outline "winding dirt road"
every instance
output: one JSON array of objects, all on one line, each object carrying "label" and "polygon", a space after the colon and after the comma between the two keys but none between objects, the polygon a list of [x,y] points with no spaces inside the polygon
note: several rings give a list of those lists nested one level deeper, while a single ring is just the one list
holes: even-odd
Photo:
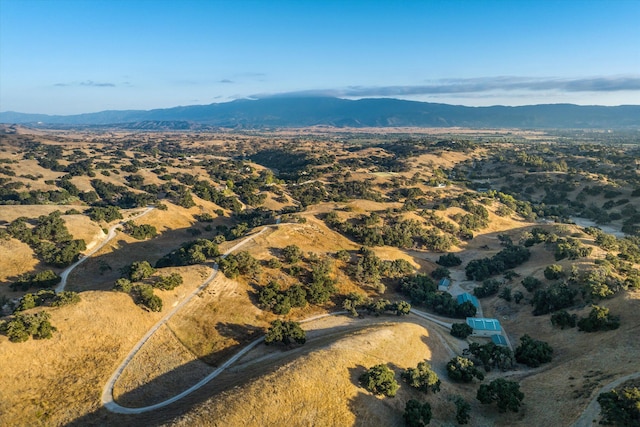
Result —
[{"label": "winding dirt road", "polygon": [[630,374],[616,380],[604,386],[596,393],[594,397],[578,419],[573,425],[572,427],[591,427],[599,425],[597,419],[600,413],[600,405],[597,401],[597,397],[602,393],[607,392],[627,381],[638,378],[640,378],[640,372],[635,372],[637,373]]},{"label": "winding dirt road", "polygon": [[84,255],[77,261],[64,270],[60,275],[61,281],[55,289],[55,293],[63,292],[66,286],[69,274],[77,267],[84,262],[91,256],[101,249],[117,235],[117,229],[119,228],[127,222],[133,220],[140,218],[154,210],[156,208],[152,206],[146,208],[144,211],[136,215],[121,221],[109,228],[106,238],[96,247],[86,254]]},{"label": "winding dirt road", "polygon": [[[218,272],[218,268],[215,264],[212,271],[203,283],[154,325],[133,348],[113,374],[103,389],[102,398],[102,403],[105,408],[114,413],[127,414],[138,414],[154,410],[168,405],[190,394],[203,386],[210,381],[263,340],[263,338],[258,339],[250,344],[222,365],[212,373],[193,386],[179,394],[167,400],[151,406],[135,408],[124,407],[116,403],[113,398],[113,389],[120,376],[129,363],[142,347],[160,327],[167,323],[178,311],[211,283],[215,278]],[[247,237],[226,251],[222,256],[225,257],[245,244],[267,231],[272,226],[266,226],[260,231]]]}]

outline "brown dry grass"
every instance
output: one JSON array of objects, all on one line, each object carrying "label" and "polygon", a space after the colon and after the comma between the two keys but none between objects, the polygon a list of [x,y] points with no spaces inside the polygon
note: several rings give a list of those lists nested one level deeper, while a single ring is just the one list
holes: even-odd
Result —
[{"label": "brown dry grass", "polygon": [[[420,397],[404,386],[395,399],[378,399],[357,386],[357,375],[375,363],[390,363],[398,372],[428,357],[439,373],[450,356],[437,334],[447,337],[446,331],[405,322],[374,326],[381,319],[368,319],[363,331],[337,332],[342,324],[325,321],[305,325],[311,339],[305,347],[285,353],[262,345],[194,398],[200,402],[192,410],[179,404],[157,413],[131,418],[110,415],[96,422],[114,425],[139,425],[175,418],[178,425],[277,425],[285,423],[324,425],[400,425],[403,406],[409,397]],[[129,296],[108,292],[83,292],[80,305],[49,310],[58,330],[53,339],[12,344],[0,336],[0,359],[7,368],[0,371],[0,425],[61,425],[98,410],[101,387],[133,345],[162,316],[136,308]],[[532,317],[530,305],[509,303],[495,297],[483,301],[486,315],[500,318],[514,345],[524,333],[549,342],[555,349],[553,364],[534,370],[522,368],[506,375],[519,381],[526,396],[521,414],[498,415],[494,408],[481,405],[474,399],[477,385],[459,386],[444,381],[443,392],[428,398],[434,408],[434,425],[453,425],[451,394],[462,394],[472,405],[473,425],[569,425],[600,386],[614,378],[640,369],[636,356],[639,352],[640,293],[628,293],[600,302],[622,317],[622,327],[616,331],[586,334],[573,330],[552,330],[548,316]],[[234,282],[220,276],[200,297],[196,298],[147,344],[117,384],[117,399],[128,404],[153,403],[184,388],[211,369],[203,361],[218,365],[276,317],[257,309],[251,297],[254,283],[243,279]],[[162,235],[142,243],[122,234],[70,277],[70,289],[110,289],[121,267],[141,258],[153,261],[192,237],[184,229],[196,226],[193,214],[212,213],[218,206],[194,197],[197,206],[188,210],[168,204],[168,211],[155,211],[136,222],[155,225]],[[324,255],[341,249],[356,250],[359,246],[329,229],[315,215],[341,208],[346,204],[328,203],[311,207],[304,213],[306,225],[284,225],[244,247],[261,260],[269,259],[287,244],[298,244],[304,251]],[[534,225],[515,218],[497,217],[493,212],[499,204],[495,201],[490,210],[490,227],[478,232],[475,239],[455,249],[465,262],[473,258],[489,256],[501,249],[496,234],[508,233],[516,240],[520,232]],[[39,267],[30,249],[19,241],[0,241],[0,280]],[[76,131],[19,131],[24,134],[38,133],[43,142],[86,150],[94,134]],[[206,267],[178,268],[187,283],[171,292],[160,292],[167,311],[208,275]],[[444,152],[413,159],[414,168],[426,174],[431,166],[447,168],[483,152],[467,154]],[[427,273],[439,255],[384,247],[375,250],[384,259],[404,258]],[[9,221],[19,216],[32,217],[75,206],[0,206],[0,220]],[[254,143],[251,136],[233,134],[184,142],[191,147],[240,146]],[[72,234],[89,242],[101,236],[99,227],[80,216],[64,216]],[[522,275],[542,276],[543,267],[555,262],[551,253],[538,246],[531,260],[516,270]],[[359,200],[348,203],[350,211],[337,211],[342,220],[363,213],[400,207],[401,203],[381,203]],[[108,141],[176,139],[176,134],[137,134],[116,132],[103,136]],[[41,168],[31,159],[10,167],[20,173],[41,173],[49,180],[61,175]],[[208,180],[205,171],[188,160],[168,167],[168,172],[189,172]],[[258,281],[261,285],[274,278],[288,286],[296,281],[284,273],[265,268]],[[428,192],[427,198],[459,194],[460,188],[431,189],[419,182],[416,186]],[[361,289],[338,269],[335,273],[341,293]],[[296,320],[334,307],[329,304],[323,308],[294,309],[289,317]],[[104,176],[97,177],[122,186],[125,174]],[[81,190],[90,190],[89,177],[72,178]],[[157,176],[142,168],[145,183],[161,183]],[[475,135],[506,135],[508,130],[486,130]],[[113,270],[99,275],[99,260],[110,265]],[[34,188],[53,188],[45,184],[20,178]],[[353,178],[370,178],[370,171],[363,170],[353,174]],[[518,133],[521,138],[539,139],[540,133]],[[376,183],[386,182],[392,175],[376,174]],[[273,208],[281,206],[269,195],[267,205]],[[559,263],[568,271],[574,262],[565,260]],[[345,131],[317,129],[319,135]],[[411,129],[394,129],[384,133],[407,133]],[[298,130],[284,130],[282,136],[297,135]],[[304,142],[306,149],[317,144],[312,138]],[[467,129],[455,129],[456,135],[471,134]],[[457,211],[453,208],[436,214],[447,215]],[[3,151],[2,158],[20,157]],[[441,128],[423,133],[443,134]],[[577,312],[583,315],[589,311],[587,306]],[[526,293],[515,281],[512,287]],[[591,258],[603,255],[597,249]],[[493,372],[488,380],[503,374]],[[396,297],[391,291],[383,296]],[[580,265],[592,264],[582,259]]]}]

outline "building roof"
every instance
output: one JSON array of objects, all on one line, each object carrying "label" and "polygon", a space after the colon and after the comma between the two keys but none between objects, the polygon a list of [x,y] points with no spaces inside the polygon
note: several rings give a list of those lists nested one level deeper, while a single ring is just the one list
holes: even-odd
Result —
[{"label": "building roof", "polygon": [[507,342],[505,337],[503,335],[497,334],[495,334],[491,336],[491,339],[494,344],[502,346],[507,346]]},{"label": "building roof", "polygon": [[463,303],[468,301],[472,303],[476,308],[480,308],[480,303],[476,297],[468,293],[464,293],[457,296],[457,303],[459,304],[463,304]]},{"label": "building roof", "polygon": [[465,322],[475,330],[493,331],[500,332],[501,330],[501,326],[498,320],[490,318],[474,318],[468,317]]},{"label": "building roof", "polygon": [[439,281],[438,286],[445,287],[449,287],[451,283],[449,279],[447,278],[443,278]]}]

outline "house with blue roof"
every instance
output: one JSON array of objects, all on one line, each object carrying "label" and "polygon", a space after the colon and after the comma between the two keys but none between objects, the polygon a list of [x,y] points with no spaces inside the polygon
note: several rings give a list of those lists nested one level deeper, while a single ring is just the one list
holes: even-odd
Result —
[{"label": "house with blue roof", "polygon": [[501,334],[502,330],[500,323],[497,319],[489,318],[476,318],[468,317],[466,319],[466,323],[473,328],[473,335],[478,336],[490,337],[493,335]]},{"label": "house with blue roof", "polygon": [[438,290],[441,291],[445,292],[448,291],[451,285],[451,283],[450,279],[446,278],[442,278],[438,283]]},{"label": "house with blue roof", "polygon": [[480,304],[477,298],[474,296],[468,293],[464,293],[457,296],[457,302],[458,304],[462,304],[467,301],[470,302],[478,309],[480,308]]}]

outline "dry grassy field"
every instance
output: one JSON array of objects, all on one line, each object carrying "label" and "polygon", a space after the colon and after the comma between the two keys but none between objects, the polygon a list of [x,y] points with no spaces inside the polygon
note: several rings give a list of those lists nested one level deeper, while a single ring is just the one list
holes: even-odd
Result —
[{"label": "dry grassy field", "polygon": [[[577,153],[551,133],[509,130],[429,129],[330,129],[322,127],[262,132],[201,133],[59,130],[51,131],[4,127],[0,136],[0,177],[3,189],[0,211],[0,293],[4,326],[16,317],[14,311],[26,293],[37,293],[38,287],[11,289],[22,277],[50,270],[60,275],[67,267],[51,264],[43,254],[48,247],[23,236],[43,235],[41,222],[58,212],[69,235],[86,243],[76,260],[107,242],[69,274],[65,290],[77,292],[81,301],[71,305],[28,308],[23,315],[46,311],[55,330],[51,338],[11,342],[7,330],[0,335],[0,424],[15,426],[49,425],[227,425],[405,425],[402,415],[408,399],[428,400],[433,410],[432,426],[456,426],[454,396],[462,396],[471,406],[471,426],[571,426],[604,384],[640,370],[640,289],[623,285],[607,299],[589,296],[587,274],[598,270],[601,282],[632,279],[640,264],[632,258],[627,269],[614,265],[622,248],[606,246],[581,226],[559,223],[587,214],[614,229],[635,232],[633,218],[640,209],[636,172],[630,164],[623,179],[612,165],[601,161],[598,171],[583,172],[602,156],[595,145]],[[355,291],[369,298],[395,301],[409,298],[400,292],[402,275],[432,274],[442,253],[456,254],[463,264],[448,268],[456,289],[472,290],[483,281],[470,279],[464,269],[470,261],[494,256],[505,248],[505,239],[521,244],[537,229],[555,237],[530,245],[531,258],[514,268],[512,276],[493,274],[501,287],[522,295],[520,304],[496,295],[481,299],[484,316],[498,318],[514,348],[525,333],[553,347],[553,361],[534,369],[518,363],[512,371],[491,370],[483,384],[500,377],[518,382],[525,397],[519,412],[499,413],[495,405],[482,405],[476,398],[478,383],[458,384],[447,378],[445,364],[477,338],[458,340],[447,329],[414,315],[342,315],[301,323],[308,336],[305,346],[257,346],[213,381],[177,403],[139,415],[114,415],[101,406],[101,389],[130,350],[154,324],[186,298],[213,272],[214,255],[189,265],[161,267],[141,283],[150,285],[163,306],[159,313],[144,307],[138,294],[112,291],[115,283],[134,262],[148,261],[152,266],[170,252],[199,239],[216,242],[221,253],[266,226],[266,230],[234,252],[244,251],[261,266],[255,272],[227,278],[222,272],[154,334],[125,369],[113,388],[116,403],[135,408],[164,401],[200,380],[266,331],[274,319],[298,321],[342,309],[344,298]],[[595,303],[620,316],[619,329],[591,333],[551,326],[550,314],[533,316],[534,292],[527,291],[520,281],[529,275],[538,279],[548,289],[575,276],[584,280],[568,310],[585,318]],[[334,290],[326,302],[297,307],[280,316],[260,303],[260,292],[269,282],[277,282],[283,292],[297,284],[311,290],[315,268],[323,262]],[[401,387],[394,398],[376,396],[359,385],[358,378],[366,369],[381,362],[392,368]],[[442,381],[440,393],[424,395],[400,380],[401,371],[427,359]],[[375,281],[362,278],[362,246],[370,246],[380,263],[403,259],[411,272],[403,274],[382,273]],[[556,239],[573,242],[589,252],[583,256],[555,259]],[[118,206],[123,219],[96,219],[90,215],[104,206]],[[182,276],[182,284],[171,290],[160,290],[158,283],[173,272]],[[158,235],[138,239],[125,227],[152,226]],[[557,263],[566,275],[558,281],[545,279],[545,268]],[[288,263],[283,254],[291,245],[301,249],[301,261]],[[127,225],[121,225],[149,204],[157,208]],[[42,152],[58,158],[56,166],[42,160]],[[114,238],[106,242],[109,228],[117,226]],[[412,244],[398,243],[410,231]],[[479,226],[473,212],[486,216]],[[23,217],[26,231],[15,231]]]}]

